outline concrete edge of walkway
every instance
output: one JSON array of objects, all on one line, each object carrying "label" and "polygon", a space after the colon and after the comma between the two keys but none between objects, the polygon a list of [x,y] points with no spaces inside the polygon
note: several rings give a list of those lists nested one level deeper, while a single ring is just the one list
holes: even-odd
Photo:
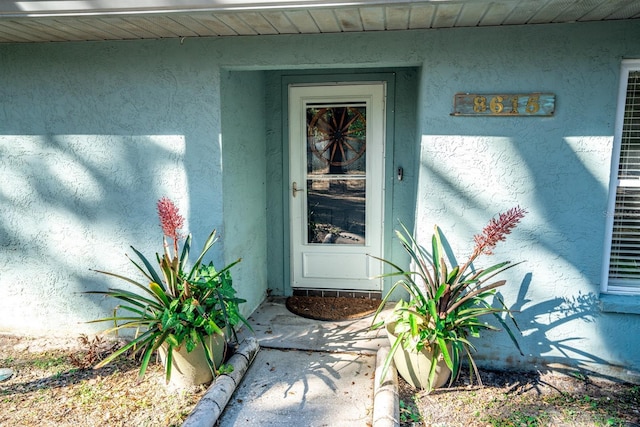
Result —
[{"label": "concrete edge of walkway", "polygon": [[[255,358],[260,348],[258,341],[255,337],[247,337],[238,350],[230,359],[228,363],[234,367],[233,373],[219,375],[208,389],[184,422],[182,427],[213,427],[224,410],[234,392]],[[399,397],[397,373],[392,361],[383,381],[378,380],[381,376],[384,362],[391,348],[386,346],[380,348],[376,354],[376,366],[374,378],[373,415],[372,427],[396,427],[400,426],[399,417]]]},{"label": "concrete edge of walkway", "polygon": [[213,427],[225,408],[236,388],[246,373],[256,356],[260,347],[257,339],[253,337],[248,337],[243,342],[240,347],[233,356],[229,359],[228,363],[234,367],[233,372],[219,375],[209,387],[182,425],[184,427]]},{"label": "concrete edge of walkway", "polygon": [[392,360],[383,381],[380,381],[385,360],[391,349],[387,346],[381,348],[377,351],[376,358],[375,380],[374,387],[373,427],[397,427],[400,425],[399,416],[399,394],[397,372]]}]

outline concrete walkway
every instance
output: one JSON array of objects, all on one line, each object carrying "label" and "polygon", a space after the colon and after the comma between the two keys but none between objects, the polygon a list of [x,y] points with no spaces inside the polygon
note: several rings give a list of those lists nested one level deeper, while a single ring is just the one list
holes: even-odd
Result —
[{"label": "concrete walkway", "polygon": [[[285,308],[285,298],[270,298],[261,305],[248,320],[255,331],[241,330],[241,338],[255,336],[261,348],[251,366],[236,389],[218,421],[219,427],[246,426],[307,426],[311,427],[332,426],[370,426],[374,424],[374,379],[376,367],[376,355],[379,349],[388,346],[388,342],[382,331],[370,331],[371,317],[354,321],[326,322],[307,319],[294,315]],[[384,406],[394,406],[388,402]]]}]

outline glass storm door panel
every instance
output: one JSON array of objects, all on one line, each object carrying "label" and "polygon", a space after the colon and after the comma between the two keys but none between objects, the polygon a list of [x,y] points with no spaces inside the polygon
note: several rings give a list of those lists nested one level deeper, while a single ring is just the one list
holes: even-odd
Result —
[{"label": "glass storm door panel", "polygon": [[366,240],[365,214],[366,210],[366,107],[360,104],[347,104],[311,105],[307,104],[306,109],[307,145],[307,168],[306,185],[307,193],[306,208],[308,223],[306,243],[314,244],[352,244],[363,245]]},{"label": "glass storm door panel", "polygon": [[380,280],[370,278],[381,273],[381,264],[369,255],[382,256],[382,204],[383,198],[384,96],[385,88],[383,84],[354,84],[318,86],[291,86],[289,91],[290,161],[291,188],[290,195],[292,288],[380,290]]}]

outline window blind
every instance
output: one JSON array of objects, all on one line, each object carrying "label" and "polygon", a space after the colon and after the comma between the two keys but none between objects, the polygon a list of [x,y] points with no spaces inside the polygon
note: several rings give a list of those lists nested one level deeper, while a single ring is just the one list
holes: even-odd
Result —
[{"label": "window blind", "polygon": [[621,146],[613,224],[609,271],[609,285],[628,287],[640,289],[640,71],[633,71],[629,73],[624,107],[623,124],[621,135]]}]

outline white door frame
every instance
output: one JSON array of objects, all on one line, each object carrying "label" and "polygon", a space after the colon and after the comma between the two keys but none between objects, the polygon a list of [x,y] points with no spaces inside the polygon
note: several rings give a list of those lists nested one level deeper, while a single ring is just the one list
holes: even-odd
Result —
[{"label": "white door frame", "polygon": [[[383,256],[384,226],[384,186],[385,110],[386,84],[382,82],[366,82],[362,83],[339,83],[316,85],[289,85],[289,165],[290,177],[289,188],[290,224],[291,288],[382,291],[382,279],[374,278],[382,273],[382,263],[374,258]],[[363,245],[331,244],[307,244],[307,195],[305,190],[307,179],[307,152],[306,105],[312,103],[343,103],[360,102],[366,105],[366,208],[365,221],[366,239]]]}]

